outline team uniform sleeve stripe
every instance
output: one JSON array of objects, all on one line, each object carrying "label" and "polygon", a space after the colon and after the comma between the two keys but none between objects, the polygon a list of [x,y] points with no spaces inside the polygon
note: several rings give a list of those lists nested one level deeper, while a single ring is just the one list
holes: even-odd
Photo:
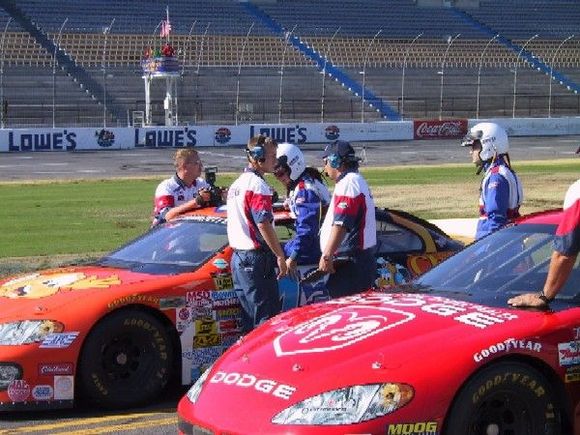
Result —
[{"label": "team uniform sleeve stripe", "polygon": [[164,195],[155,198],[155,213],[157,213],[163,209],[166,208],[175,206],[175,201],[173,196],[171,195]]},{"label": "team uniform sleeve stripe", "polygon": [[357,220],[359,220],[361,214],[366,208],[364,195],[361,194],[356,197],[336,196],[334,202],[334,224],[343,226],[349,230],[351,230],[356,224]]},{"label": "team uniform sleeve stripe", "polygon": [[576,200],[571,206],[564,211],[563,218],[556,231],[556,235],[554,241],[554,249],[559,252],[565,255],[574,255],[578,253],[580,248],[580,200]]}]

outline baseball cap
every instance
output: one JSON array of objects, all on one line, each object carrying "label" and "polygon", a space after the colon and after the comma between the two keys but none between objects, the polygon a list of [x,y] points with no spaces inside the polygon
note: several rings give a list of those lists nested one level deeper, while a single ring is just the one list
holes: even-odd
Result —
[{"label": "baseball cap", "polygon": [[346,158],[350,160],[356,160],[355,151],[352,147],[348,141],[337,140],[327,145],[322,153],[321,158],[325,158],[332,154],[336,154],[342,158]]}]

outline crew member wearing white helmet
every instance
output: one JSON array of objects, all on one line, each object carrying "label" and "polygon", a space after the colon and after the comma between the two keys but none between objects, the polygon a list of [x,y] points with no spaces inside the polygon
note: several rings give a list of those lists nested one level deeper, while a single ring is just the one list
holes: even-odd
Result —
[{"label": "crew member wearing white helmet", "polygon": [[[329,294],[333,298],[357,293],[373,286],[376,276],[376,261],[374,256],[376,247],[376,229],[375,206],[368,184],[358,170],[359,162],[352,147],[348,142],[339,140],[327,145],[323,154],[326,174],[336,182],[328,211],[323,222],[320,234],[320,245],[322,253],[319,262],[319,270],[330,274],[327,284]],[[335,269],[334,257],[350,257],[350,261]]]},{"label": "crew member wearing white helmet", "polygon": [[277,146],[277,163],[274,170],[274,174],[277,178],[287,189],[287,204],[292,215],[295,219],[295,236],[285,243],[284,250],[287,257],[286,262],[289,270],[293,270],[299,264],[313,264],[319,260],[321,253],[319,246],[319,237],[320,223],[330,201],[330,194],[322,179],[320,172],[315,168],[306,166],[304,155],[296,145],[288,143],[282,143]]},{"label": "crew member wearing white helmet", "polygon": [[473,161],[478,168],[476,173],[480,174],[484,170],[484,175],[480,189],[479,209],[480,215],[476,232],[476,239],[479,239],[504,226],[511,220],[519,216],[519,209],[523,199],[523,189],[519,178],[511,167],[509,155],[509,143],[507,135],[504,129],[495,123],[483,122],[473,126],[463,140],[461,145],[470,147],[470,153]]}]

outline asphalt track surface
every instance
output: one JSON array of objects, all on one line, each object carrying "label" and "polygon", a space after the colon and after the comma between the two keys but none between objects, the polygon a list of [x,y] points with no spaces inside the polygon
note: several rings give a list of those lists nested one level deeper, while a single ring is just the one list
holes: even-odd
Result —
[{"label": "asphalt track surface", "polygon": [[[0,181],[23,182],[34,180],[82,179],[97,179],[121,177],[165,177],[173,173],[172,158],[173,149],[145,149],[137,150],[67,152],[0,153]],[[156,403],[147,407],[119,412],[106,412],[81,404],[76,409],[40,412],[0,414],[0,435],[11,434],[97,434],[101,433],[138,435],[161,434],[175,434],[177,430],[176,403],[186,391],[186,387],[174,387]],[[382,166],[457,163],[469,163],[470,159],[467,150],[459,148],[459,140],[432,140],[428,141],[396,141],[381,143],[353,144],[361,156],[366,157],[366,166]],[[512,162],[527,160],[545,160],[573,158],[580,143],[580,136],[544,137],[510,138]],[[242,148],[210,148],[198,147],[205,166],[216,165],[222,172],[237,172],[245,166],[246,161]],[[308,145],[303,147],[309,165],[320,166],[322,145]]]},{"label": "asphalt track surface", "polygon": [[[56,180],[61,179],[96,179],[126,177],[146,177],[163,178],[173,173],[172,156],[174,148],[156,149],[106,150],[93,151],[0,153],[0,181]],[[365,160],[366,166],[382,166],[457,163],[467,163],[471,161],[467,150],[459,147],[460,140],[426,140],[422,141],[392,141],[380,143],[352,143],[356,150]],[[519,137],[510,139],[510,155],[513,163],[522,160],[542,160],[572,158],[580,143],[580,136],[566,136],[562,137]],[[242,148],[222,147],[197,147],[205,166],[217,166],[219,172],[238,172],[246,165],[246,158]],[[303,145],[308,165],[320,167],[322,164],[320,157],[323,145]]]}]

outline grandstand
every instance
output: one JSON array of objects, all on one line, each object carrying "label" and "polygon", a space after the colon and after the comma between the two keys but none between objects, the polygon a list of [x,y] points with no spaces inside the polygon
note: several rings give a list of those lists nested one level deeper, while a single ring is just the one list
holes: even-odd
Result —
[{"label": "grandstand", "polygon": [[[130,125],[145,106],[143,75],[140,63],[147,48],[158,48],[165,41],[171,42],[180,65],[176,88],[177,112],[179,124],[264,123],[318,121],[348,121],[439,117],[516,117],[576,116],[580,115],[580,35],[572,36],[580,27],[580,2],[573,0],[242,0],[101,0],[97,2],[86,0],[5,0],[0,9],[1,53],[0,98],[4,103],[3,124],[8,127]],[[164,87],[152,86],[153,125],[164,124]],[[172,31],[167,39],[159,38],[160,25],[168,12]]]}]

